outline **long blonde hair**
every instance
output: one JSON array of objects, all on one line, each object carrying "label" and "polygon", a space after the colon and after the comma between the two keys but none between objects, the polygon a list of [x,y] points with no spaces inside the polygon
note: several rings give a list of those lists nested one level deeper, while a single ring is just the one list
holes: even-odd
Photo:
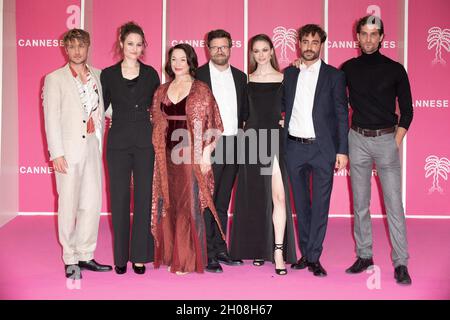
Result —
[{"label": "long blonde hair", "polygon": [[269,48],[273,50],[273,54],[271,56],[270,62],[272,66],[275,70],[279,71],[279,66],[276,55],[275,51],[274,46],[270,38],[270,37],[265,34],[259,34],[252,37],[249,42],[249,61],[248,74],[250,74],[254,72],[257,68],[257,63],[254,58],[253,55],[253,47],[256,41],[263,41],[269,44]]}]

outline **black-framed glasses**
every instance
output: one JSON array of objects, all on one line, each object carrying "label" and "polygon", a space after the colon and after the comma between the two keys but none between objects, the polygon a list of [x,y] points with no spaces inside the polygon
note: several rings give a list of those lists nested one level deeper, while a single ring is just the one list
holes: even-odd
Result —
[{"label": "black-framed glasses", "polygon": [[220,49],[223,52],[227,51],[231,48],[228,46],[213,46],[209,47],[210,50],[214,52],[216,52]]}]

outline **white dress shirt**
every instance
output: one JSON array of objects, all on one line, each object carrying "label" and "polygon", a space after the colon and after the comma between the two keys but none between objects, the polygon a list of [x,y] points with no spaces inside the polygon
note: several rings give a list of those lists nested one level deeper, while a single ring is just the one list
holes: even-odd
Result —
[{"label": "white dress shirt", "polygon": [[320,59],[309,67],[303,64],[301,64],[300,68],[293,107],[292,113],[289,124],[289,134],[296,137],[305,138],[316,138],[312,115],[315,94],[321,63]]},{"label": "white dress shirt", "polygon": [[222,71],[218,70],[210,60],[209,64],[211,80],[212,90],[214,96],[218,105],[224,129],[222,135],[227,136],[237,135],[238,131],[237,106],[237,100],[236,89],[230,65],[226,70]]}]

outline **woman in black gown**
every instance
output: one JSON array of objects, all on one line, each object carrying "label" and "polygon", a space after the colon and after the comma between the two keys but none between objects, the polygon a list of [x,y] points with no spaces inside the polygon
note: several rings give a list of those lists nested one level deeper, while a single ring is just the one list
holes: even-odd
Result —
[{"label": "woman in black gown", "polygon": [[268,36],[262,34],[253,37],[250,41],[250,55],[248,93],[249,99],[249,114],[245,126],[246,137],[257,136],[256,140],[245,138],[245,164],[241,164],[239,168],[238,183],[236,194],[235,207],[230,249],[233,259],[253,259],[253,265],[262,266],[266,260],[275,262],[276,273],[280,275],[288,274],[284,262],[295,263],[296,257],[295,240],[289,196],[288,180],[284,156],[283,134],[280,122],[282,118],[281,113],[282,85],[283,75],[279,70],[272,42]]}]

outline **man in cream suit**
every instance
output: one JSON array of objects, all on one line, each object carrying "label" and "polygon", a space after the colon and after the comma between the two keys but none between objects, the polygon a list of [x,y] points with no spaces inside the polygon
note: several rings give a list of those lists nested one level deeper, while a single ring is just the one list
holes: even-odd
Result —
[{"label": "man in cream suit", "polygon": [[49,153],[55,172],[58,197],[58,222],[59,240],[63,248],[63,255],[66,277],[74,279],[81,279],[81,268],[93,271],[108,271],[112,270],[111,266],[101,265],[94,260],[94,253],[96,246],[102,198],[101,188],[102,166],[101,154],[104,123],[104,110],[100,80],[100,72],[86,64],[90,42],[90,36],[86,31],[79,29],[71,29],[64,36],[64,46],[69,62],[63,67],[47,75],[45,79],[44,90],[44,107],[45,127]]}]

